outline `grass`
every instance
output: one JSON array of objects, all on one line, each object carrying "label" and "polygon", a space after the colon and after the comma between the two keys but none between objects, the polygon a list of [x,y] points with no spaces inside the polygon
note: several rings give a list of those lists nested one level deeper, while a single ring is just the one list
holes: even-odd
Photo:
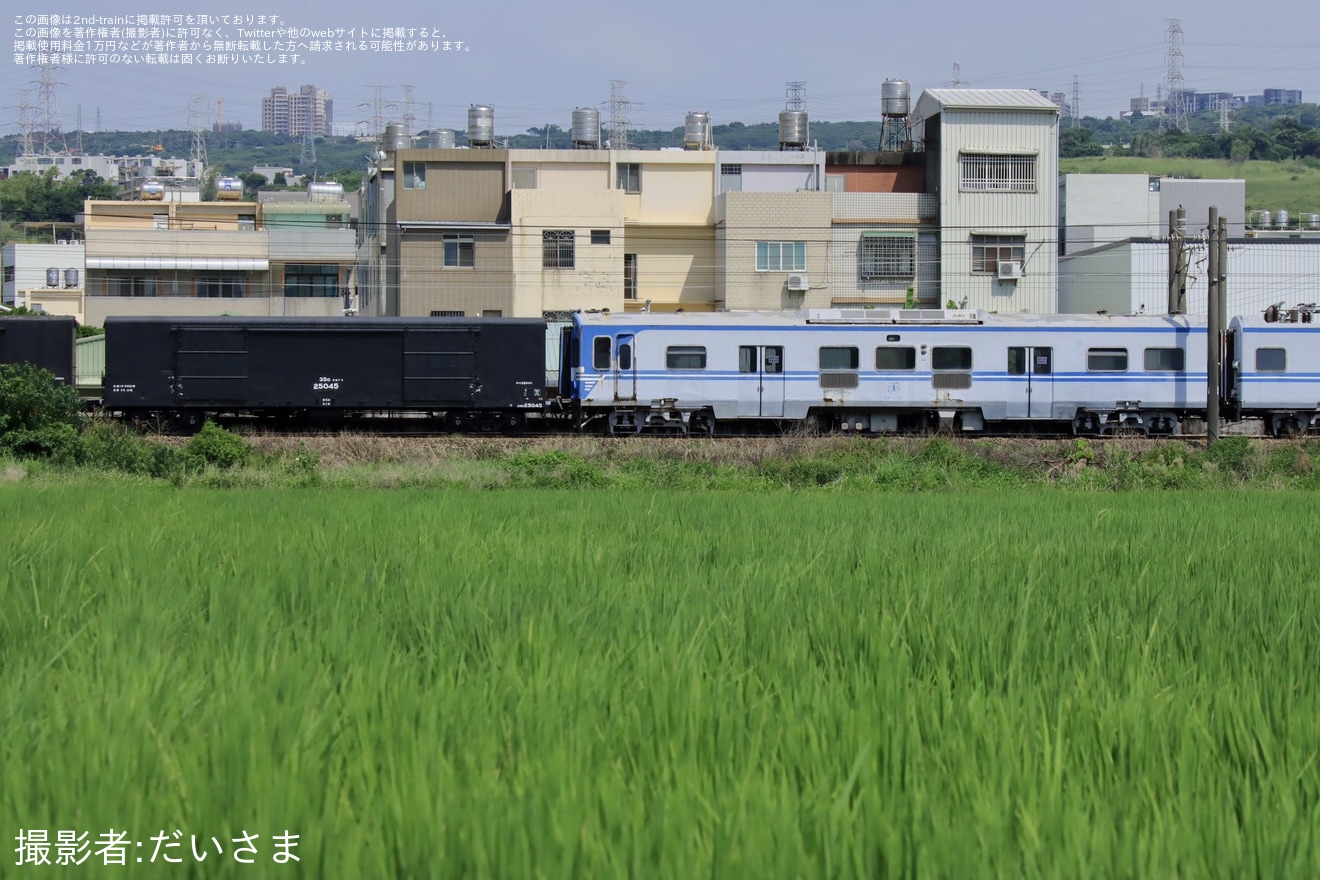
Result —
[{"label": "grass", "polygon": [[[1059,492],[1041,488],[933,493],[534,489],[352,492],[320,488],[220,492],[162,484],[98,487],[0,485],[9,565],[0,572],[0,824],[9,829],[126,829],[140,842],[163,830],[227,839],[258,832],[261,869],[226,861],[140,866],[147,876],[235,876],[582,877],[932,877],[1315,876],[1320,870],[1320,714],[1315,657],[1320,656],[1320,598],[1308,573],[1317,501],[1313,492]],[[301,834],[296,869],[269,864],[271,833]]]}]

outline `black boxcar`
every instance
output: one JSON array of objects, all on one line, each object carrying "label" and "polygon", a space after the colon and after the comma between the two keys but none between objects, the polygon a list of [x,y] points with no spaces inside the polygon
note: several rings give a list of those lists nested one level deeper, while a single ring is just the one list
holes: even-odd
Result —
[{"label": "black boxcar", "polygon": [[9,364],[30,363],[49,371],[59,380],[68,385],[76,385],[76,346],[77,322],[73,317],[38,316],[0,316],[0,363]]},{"label": "black boxcar", "polygon": [[105,407],[131,415],[161,414],[195,427],[211,413],[285,417],[311,413],[329,419],[400,413],[443,414],[453,429],[479,426],[509,430],[523,426],[526,412],[543,409],[545,378],[545,320],[424,318],[108,317]]}]

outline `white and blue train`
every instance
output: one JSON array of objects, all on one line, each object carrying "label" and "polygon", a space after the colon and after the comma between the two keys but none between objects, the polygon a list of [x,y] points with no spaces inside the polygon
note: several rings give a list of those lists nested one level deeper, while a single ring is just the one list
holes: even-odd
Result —
[{"label": "white and blue train", "polygon": [[[1197,431],[1188,422],[1205,419],[1207,404],[1207,336],[1203,316],[1001,315],[970,311],[829,309],[787,314],[741,313],[579,313],[564,334],[559,396],[573,405],[581,428],[598,427],[616,434],[657,430],[688,433],[803,424],[822,430],[868,433],[937,429],[997,433],[1036,429],[1094,435],[1122,431],[1166,436]],[[1274,435],[1320,428],[1320,330],[1306,309],[1258,318],[1234,317],[1226,335],[1221,404],[1231,418],[1259,418]]]}]

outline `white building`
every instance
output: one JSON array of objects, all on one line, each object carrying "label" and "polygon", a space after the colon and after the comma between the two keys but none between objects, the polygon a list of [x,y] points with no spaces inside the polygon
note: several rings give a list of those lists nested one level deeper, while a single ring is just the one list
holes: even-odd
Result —
[{"label": "white building", "polygon": [[[39,243],[18,242],[4,245],[0,252],[0,260],[3,264],[3,305],[35,307],[40,304],[33,301],[33,294],[41,294],[43,298],[53,300],[81,293],[85,271],[85,250],[82,242]],[[55,313],[64,313],[57,310],[46,309]]]},{"label": "white building", "polygon": [[961,307],[1001,312],[1054,312],[1057,299],[1057,247],[1054,241],[1058,223],[1057,196],[1059,107],[1032,90],[934,89],[924,91],[914,107],[914,132],[921,132],[926,158],[926,191],[937,196],[940,233],[939,262],[941,297]]},{"label": "white building", "polygon": [[[1114,243],[1060,259],[1059,311],[1063,313],[1164,314],[1168,312],[1168,242],[1163,240],[1141,239]],[[1227,282],[1228,314],[1259,314],[1272,304],[1314,303],[1319,299],[1314,279],[1320,276],[1320,238],[1288,239],[1229,239],[1226,270]],[[1204,315],[1207,311],[1207,249],[1203,236],[1189,242],[1190,259],[1186,288],[1186,313]]]}]

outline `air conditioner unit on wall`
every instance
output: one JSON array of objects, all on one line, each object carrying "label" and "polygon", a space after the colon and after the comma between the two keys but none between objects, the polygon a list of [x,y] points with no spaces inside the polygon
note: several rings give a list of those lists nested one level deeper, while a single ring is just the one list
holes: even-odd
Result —
[{"label": "air conditioner unit on wall", "polygon": [[789,274],[787,282],[787,290],[795,292],[804,292],[809,289],[808,276],[805,274]]},{"label": "air conditioner unit on wall", "polygon": [[1001,280],[1015,280],[1022,278],[1022,268],[1020,263],[1015,261],[999,261],[997,267],[997,277]]}]

